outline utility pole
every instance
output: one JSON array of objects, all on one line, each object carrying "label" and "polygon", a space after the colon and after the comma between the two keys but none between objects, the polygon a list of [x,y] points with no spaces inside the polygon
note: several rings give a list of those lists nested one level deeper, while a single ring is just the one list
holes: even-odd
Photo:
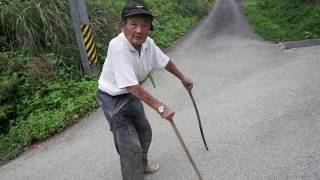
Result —
[{"label": "utility pole", "polygon": [[68,0],[69,2],[69,6],[71,11],[77,42],[78,42],[81,59],[82,65],[85,73],[90,75],[93,71],[91,68],[95,67],[97,64],[97,58],[95,42],[92,31],[89,21],[85,0]]}]

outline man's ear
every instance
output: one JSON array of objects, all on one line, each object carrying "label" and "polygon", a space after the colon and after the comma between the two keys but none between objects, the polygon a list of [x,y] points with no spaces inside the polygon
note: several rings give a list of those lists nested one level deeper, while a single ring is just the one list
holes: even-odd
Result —
[{"label": "man's ear", "polygon": [[123,30],[125,25],[125,21],[123,21],[120,23],[120,27],[122,31]]}]

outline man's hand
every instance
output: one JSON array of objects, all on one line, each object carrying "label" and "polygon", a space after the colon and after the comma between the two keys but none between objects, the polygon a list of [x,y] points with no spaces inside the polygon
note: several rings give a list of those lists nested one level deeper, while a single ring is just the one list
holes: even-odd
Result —
[{"label": "man's hand", "polygon": [[171,60],[169,60],[168,65],[167,63],[166,70],[167,70],[173,74],[179,79],[180,79],[182,83],[189,92],[192,90],[193,86],[193,81],[192,83],[191,79],[185,77],[181,72]]},{"label": "man's hand", "polygon": [[172,109],[166,106],[164,106],[164,112],[159,114],[161,115],[161,117],[169,121],[172,121],[173,117],[175,113]]},{"label": "man's hand", "polygon": [[181,79],[183,80],[181,81],[185,88],[189,91],[191,91],[193,87],[193,83],[191,79],[184,77],[186,78]]}]

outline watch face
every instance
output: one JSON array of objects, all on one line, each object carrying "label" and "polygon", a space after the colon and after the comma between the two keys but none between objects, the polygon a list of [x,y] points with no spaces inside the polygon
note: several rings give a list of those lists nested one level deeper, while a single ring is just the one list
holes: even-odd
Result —
[{"label": "watch face", "polygon": [[159,113],[163,113],[164,111],[164,106],[162,105],[161,107],[160,105],[158,109]]}]

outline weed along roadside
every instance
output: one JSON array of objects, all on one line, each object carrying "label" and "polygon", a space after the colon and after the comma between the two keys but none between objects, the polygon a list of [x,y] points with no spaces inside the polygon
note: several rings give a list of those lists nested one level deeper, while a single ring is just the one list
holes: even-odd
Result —
[{"label": "weed along roadside", "polygon": [[[51,136],[62,131],[79,120],[98,107],[95,97],[97,86],[97,75],[88,76],[84,75],[76,42],[67,1],[46,1],[42,0],[24,1],[13,0],[1,2],[1,14],[5,18],[1,18],[0,33],[0,41],[1,47],[0,56],[1,62],[0,66],[1,70],[0,79],[1,89],[0,104],[0,165],[15,157],[25,149],[37,142],[42,141]],[[161,48],[167,48],[178,38],[182,35],[202,17],[207,13],[213,1],[203,0],[188,0],[181,2],[177,0],[144,0],[156,17],[154,30],[151,35]],[[96,43],[99,62],[102,64],[106,55],[106,48],[109,42],[119,31],[121,9],[127,0],[116,0],[98,1],[86,0],[89,17]]]},{"label": "weed along roadside", "polygon": [[266,39],[275,42],[295,41],[299,40],[312,39],[320,39],[320,2],[316,0],[298,0],[294,1],[290,0],[243,0],[246,10],[246,14],[249,20],[252,25],[255,32],[259,34]]}]

